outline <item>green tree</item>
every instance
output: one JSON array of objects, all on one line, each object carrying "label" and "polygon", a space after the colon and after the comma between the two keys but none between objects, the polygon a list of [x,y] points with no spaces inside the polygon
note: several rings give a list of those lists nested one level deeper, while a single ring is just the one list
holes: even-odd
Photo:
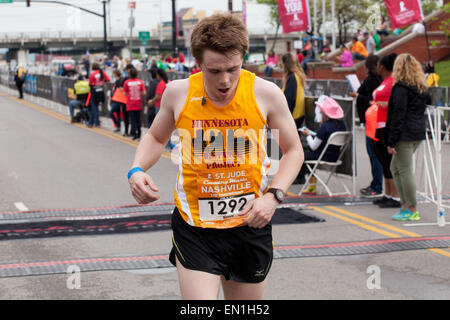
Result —
[{"label": "green tree", "polygon": [[275,46],[276,42],[278,38],[279,29],[281,24],[278,7],[278,3],[277,0],[257,0],[256,2],[259,4],[264,4],[269,6],[270,10],[270,22],[276,29],[274,40],[271,47],[271,50],[273,50]]}]

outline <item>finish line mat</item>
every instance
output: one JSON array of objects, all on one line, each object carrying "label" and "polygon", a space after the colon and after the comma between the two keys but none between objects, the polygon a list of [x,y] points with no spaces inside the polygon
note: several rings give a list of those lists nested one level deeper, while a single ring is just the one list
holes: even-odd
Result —
[{"label": "finish line mat", "polygon": [[[167,253],[162,255],[140,256],[131,256],[77,259],[54,261],[45,261],[18,263],[0,264],[0,278],[61,274],[71,273],[75,265],[80,272],[122,270],[152,269],[172,267],[174,266],[169,262]],[[300,245],[292,245],[278,246],[274,247],[274,259],[314,257],[355,255],[380,253],[435,248],[448,248],[450,245],[450,236],[433,236],[431,237],[425,237],[385,239],[357,242],[322,244]]]},{"label": "finish line mat", "polygon": [[[23,212],[8,212],[0,213],[0,240],[6,240],[64,236],[109,234],[167,230],[171,228],[171,215],[174,208],[174,204],[162,204],[160,205],[130,206],[87,209],[75,209],[47,210]],[[322,222],[326,220],[299,211],[291,207],[279,207],[276,211],[272,220],[272,224],[284,224]]]}]

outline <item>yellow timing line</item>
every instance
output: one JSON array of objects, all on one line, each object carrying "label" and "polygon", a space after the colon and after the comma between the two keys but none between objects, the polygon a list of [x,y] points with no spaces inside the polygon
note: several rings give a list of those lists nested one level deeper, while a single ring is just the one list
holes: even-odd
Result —
[{"label": "yellow timing line", "polygon": [[[44,107],[40,106],[28,101],[12,97],[6,94],[1,94],[1,96],[5,96],[8,99],[26,106],[57,119],[65,122],[70,124],[70,118],[48,109]],[[90,131],[94,133],[99,134],[112,139],[129,145],[135,147],[139,146],[139,142],[132,141],[124,137],[109,131],[105,129],[99,128],[90,128],[78,123],[76,123],[71,125],[73,125],[86,130]],[[171,160],[171,156],[170,152],[164,152],[161,156],[165,158]]]},{"label": "yellow timing line", "polygon": [[[341,213],[347,216],[361,220],[375,225],[398,233],[402,235],[405,235],[413,237],[424,237],[422,235],[415,233],[396,227],[390,225],[352,212],[337,207],[331,206],[326,206],[325,208]],[[400,237],[397,235],[368,225],[352,219],[346,217],[330,211],[321,209],[316,211],[318,211],[331,215],[337,218],[360,226],[361,227],[395,238]],[[450,252],[446,251],[446,250],[434,248],[435,249],[426,249],[428,250],[445,256],[450,257]],[[321,208],[314,207],[310,207],[315,210]],[[371,229],[367,228],[371,227]]]}]

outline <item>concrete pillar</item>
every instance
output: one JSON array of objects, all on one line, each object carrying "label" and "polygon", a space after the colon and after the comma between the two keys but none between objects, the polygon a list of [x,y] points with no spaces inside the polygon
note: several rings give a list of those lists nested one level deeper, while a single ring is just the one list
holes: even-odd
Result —
[{"label": "concrete pillar", "polygon": [[131,58],[130,51],[128,47],[124,47],[123,49],[122,47],[120,54],[122,58],[127,59],[127,58],[129,59]]},{"label": "concrete pillar", "polygon": [[18,50],[17,53],[16,57],[17,65],[25,67],[27,66],[28,58],[28,50]]}]

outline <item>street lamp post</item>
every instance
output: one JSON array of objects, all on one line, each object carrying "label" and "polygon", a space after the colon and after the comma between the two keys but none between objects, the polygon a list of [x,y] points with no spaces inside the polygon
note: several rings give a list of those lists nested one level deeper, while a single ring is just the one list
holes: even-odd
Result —
[{"label": "street lamp post", "polygon": [[173,57],[176,57],[177,52],[176,43],[177,34],[176,21],[176,0],[172,0],[172,45]]}]

